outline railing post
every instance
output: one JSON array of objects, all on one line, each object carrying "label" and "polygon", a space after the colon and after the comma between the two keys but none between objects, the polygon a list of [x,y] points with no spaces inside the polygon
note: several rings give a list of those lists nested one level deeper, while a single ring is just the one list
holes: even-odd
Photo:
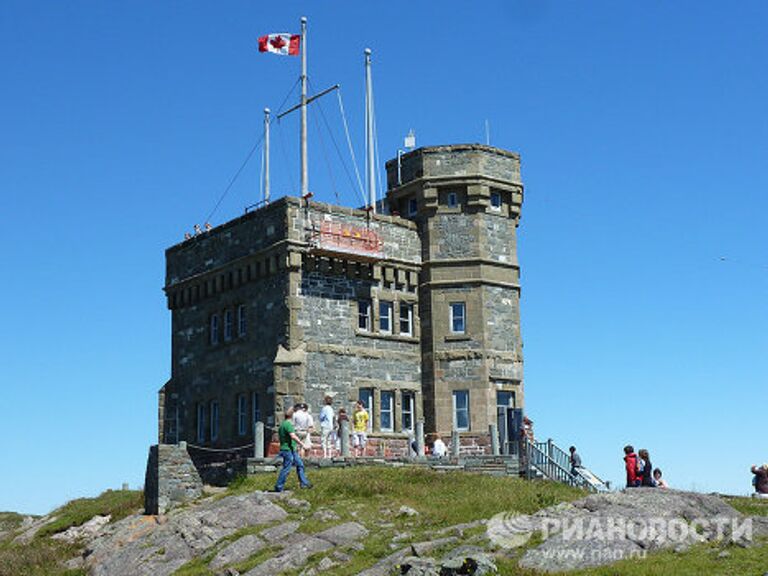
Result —
[{"label": "railing post", "polygon": [[254,459],[264,459],[264,425],[262,421],[257,421],[254,425]]},{"label": "railing post", "polygon": [[493,456],[500,456],[499,436],[498,435],[497,424],[491,423],[489,426],[489,432],[491,444],[491,452]]},{"label": "railing post", "polygon": [[547,455],[550,460],[553,460],[553,441],[550,437],[547,441]]},{"label": "railing post", "polygon": [[454,429],[451,434],[451,454],[453,458],[458,458],[460,453],[460,438],[458,430]]},{"label": "railing post", "polygon": [[424,430],[424,420],[420,420],[416,422],[415,435],[417,451],[417,457],[424,457],[425,453]]},{"label": "railing post", "polygon": [[340,427],[340,441],[341,453],[342,457],[346,458],[350,458],[350,437],[349,420],[342,420]]}]

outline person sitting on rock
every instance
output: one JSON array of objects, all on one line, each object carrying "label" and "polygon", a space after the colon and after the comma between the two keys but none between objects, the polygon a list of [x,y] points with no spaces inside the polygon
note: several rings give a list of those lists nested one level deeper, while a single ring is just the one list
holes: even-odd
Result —
[{"label": "person sitting on rock", "polygon": [[668,484],[662,477],[662,471],[658,468],[653,469],[653,477],[656,487],[663,488],[669,488]]},{"label": "person sitting on rock", "polygon": [[640,481],[640,485],[644,487],[655,487],[652,473],[653,469],[650,459],[648,449],[640,449],[638,453],[639,458],[638,463],[638,476]]},{"label": "person sitting on rock", "polygon": [[754,476],[755,493],[752,496],[759,498],[768,498],[768,462],[759,467],[757,466],[752,466],[751,471]]},{"label": "person sitting on rock", "polygon": [[637,456],[634,452],[633,446],[628,445],[624,447],[625,456],[624,457],[626,472],[626,488],[639,486],[640,481],[638,478],[638,473]]}]

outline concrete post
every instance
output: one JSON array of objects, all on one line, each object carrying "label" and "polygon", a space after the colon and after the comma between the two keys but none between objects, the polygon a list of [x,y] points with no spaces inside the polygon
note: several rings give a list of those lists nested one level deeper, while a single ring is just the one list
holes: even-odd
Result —
[{"label": "concrete post", "polygon": [[491,423],[489,426],[489,432],[491,443],[491,452],[493,456],[500,456],[499,436],[498,435],[497,424]]},{"label": "concrete post", "polygon": [[415,435],[417,451],[417,457],[424,457],[425,453],[424,428],[424,424],[423,420],[416,421],[416,430]]},{"label": "concrete post", "polygon": [[340,439],[341,453],[342,457],[346,458],[350,458],[350,435],[349,420],[342,420],[340,428]]},{"label": "concrete post", "polygon": [[254,459],[264,459],[264,423],[259,421],[254,423]]},{"label": "concrete post", "polygon": [[460,439],[458,430],[453,429],[451,436],[451,456],[458,459],[460,451]]}]

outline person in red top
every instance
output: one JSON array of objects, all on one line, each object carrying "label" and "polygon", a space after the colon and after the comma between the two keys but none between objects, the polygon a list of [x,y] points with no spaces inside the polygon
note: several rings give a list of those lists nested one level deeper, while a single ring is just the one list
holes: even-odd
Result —
[{"label": "person in red top", "polygon": [[624,446],[624,458],[626,469],[626,479],[627,477],[626,487],[637,487],[640,483],[637,472],[637,456],[634,451],[634,448],[630,445]]}]

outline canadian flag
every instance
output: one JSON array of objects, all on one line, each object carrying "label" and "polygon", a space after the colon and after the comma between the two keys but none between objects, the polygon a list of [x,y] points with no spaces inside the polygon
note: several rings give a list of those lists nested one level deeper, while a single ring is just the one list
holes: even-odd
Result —
[{"label": "canadian flag", "polygon": [[271,34],[258,38],[259,52],[269,52],[281,55],[288,55],[295,56],[300,54],[300,35],[295,35],[284,33]]}]

